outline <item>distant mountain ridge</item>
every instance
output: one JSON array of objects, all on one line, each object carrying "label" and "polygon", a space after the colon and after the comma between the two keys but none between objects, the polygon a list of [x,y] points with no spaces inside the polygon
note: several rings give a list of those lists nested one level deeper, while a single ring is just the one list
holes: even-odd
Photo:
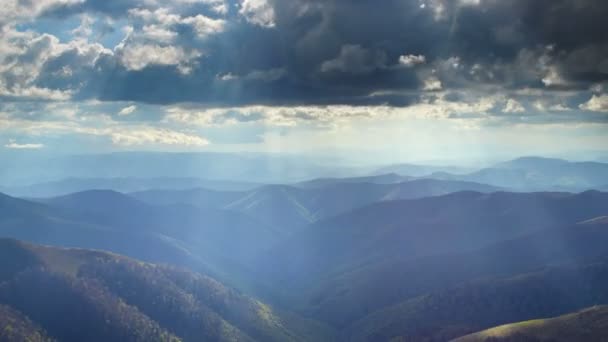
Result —
[{"label": "distant mountain ridge", "polygon": [[522,191],[547,191],[551,190],[562,191],[582,191],[592,189],[603,190],[608,176],[608,163],[592,162],[571,162],[566,160],[535,157],[524,157],[502,163],[467,174],[454,174],[446,172],[434,173],[428,177],[439,179],[459,180],[472,181]]},{"label": "distant mountain ridge", "polygon": [[394,259],[412,259],[438,254],[477,249],[489,244],[518,237],[551,227],[573,224],[608,213],[608,194],[592,191],[579,194],[557,193],[508,193],[502,192],[486,194],[471,192],[459,192],[437,197],[376,203],[317,223],[300,232],[273,248],[267,256],[259,260],[259,268],[266,268],[271,275],[279,277],[273,280],[285,289],[292,287],[296,291],[329,276],[353,270],[365,265],[371,265]]},{"label": "distant mountain ridge", "polygon": [[221,191],[239,191],[250,190],[262,185],[257,183],[214,180],[208,180],[197,178],[170,178],[166,177],[156,178],[149,178],[131,177],[129,178],[68,178],[57,181],[18,186],[0,186],[0,191],[18,197],[36,198],[45,197],[53,197],[58,196],[95,189],[104,190],[110,190],[124,193],[141,191],[153,189],[162,190],[183,190],[201,187],[212,190]]},{"label": "distant mountain ridge", "polygon": [[178,152],[174,153],[164,152],[118,152],[114,153],[79,155],[68,155],[49,157],[40,156],[29,158],[23,157],[6,160],[0,168],[0,178],[4,186],[25,185],[35,183],[53,182],[67,178],[193,178],[226,180],[249,183],[278,183],[295,182],[319,177],[352,175],[360,171],[346,165],[337,165],[336,159],[306,157],[297,155],[265,153]]},{"label": "distant mountain ridge", "polygon": [[496,187],[470,182],[417,179],[394,183],[388,182],[398,179],[391,175],[387,176],[339,179],[324,179],[293,185],[268,185],[244,192],[216,192],[203,189],[196,189],[177,191],[147,191],[130,194],[134,197],[146,202],[156,204],[168,204],[185,203],[201,207],[223,208],[244,213],[286,232],[294,232],[305,225],[377,202],[435,196],[465,190],[484,192],[492,192],[502,190]]}]

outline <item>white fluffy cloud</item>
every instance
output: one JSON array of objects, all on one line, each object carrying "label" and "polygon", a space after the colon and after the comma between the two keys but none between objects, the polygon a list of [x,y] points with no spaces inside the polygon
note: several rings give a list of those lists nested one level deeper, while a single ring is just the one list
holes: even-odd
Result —
[{"label": "white fluffy cloud", "polygon": [[428,91],[434,91],[441,90],[442,88],[442,83],[437,77],[433,76],[430,77],[424,80],[423,85],[423,90]]},{"label": "white fluffy cloud", "polygon": [[593,95],[591,99],[585,103],[581,104],[579,107],[580,109],[585,110],[599,112],[608,112],[608,94],[604,94],[602,95]]},{"label": "white fluffy cloud", "polygon": [[128,106],[121,109],[118,113],[119,116],[127,116],[133,113],[137,108],[137,106],[135,105],[130,105],[132,106]]},{"label": "white fluffy cloud", "polygon": [[12,24],[21,21],[26,21],[35,18],[46,10],[63,5],[71,5],[85,2],[82,0],[37,0],[33,1],[13,0],[3,0],[0,6],[0,29],[3,25]]},{"label": "white fluffy cloud", "polygon": [[198,35],[199,38],[205,38],[211,35],[224,31],[226,24],[225,19],[215,19],[199,14],[192,16],[183,16],[173,13],[167,8],[160,8],[153,10],[136,8],[129,10],[129,15],[134,21],[141,22],[143,27],[148,27],[148,31],[153,28],[157,31],[162,31],[164,36],[176,36],[175,25],[182,25],[191,26]]},{"label": "white fluffy cloud", "polygon": [[239,12],[246,20],[254,24],[264,27],[275,27],[275,14],[274,9],[271,4],[269,4],[267,0],[243,0]]},{"label": "white fluffy cloud", "polygon": [[208,140],[197,135],[190,134],[166,129],[152,128],[139,128],[141,129],[112,131],[107,134],[111,137],[112,142],[116,145],[126,146],[149,145],[191,146],[196,146],[201,147],[209,144]]},{"label": "white fluffy cloud", "polygon": [[424,64],[426,61],[426,57],[423,55],[415,55],[409,54],[411,55],[403,55],[399,57],[399,64],[400,64],[406,67],[412,67],[420,64]]},{"label": "white fluffy cloud", "polygon": [[521,103],[514,99],[508,99],[503,110],[504,113],[521,113],[525,111],[525,109]]},{"label": "white fluffy cloud", "polygon": [[[93,68],[98,58],[103,55],[113,55],[111,51],[96,43],[89,43],[84,40],[74,40],[64,44],[55,36],[48,34],[41,34],[31,31],[20,32],[8,26],[0,34],[0,96],[15,97],[34,99],[65,100],[70,98],[73,92],[87,80],[78,80],[79,73]],[[72,87],[48,88],[36,84],[40,78],[55,80],[60,83],[73,85]],[[70,63],[58,68],[45,70],[44,67],[66,55],[71,55]]]},{"label": "white fluffy cloud", "polygon": [[117,50],[121,63],[129,70],[141,70],[150,65],[173,65],[177,66],[181,73],[186,74],[190,72],[192,64],[196,58],[200,57],[201,53],[197,51],[187,51],[183,48],[178,46],[162,46],[155,44],[146,45],[144,44],[129,44]]}]

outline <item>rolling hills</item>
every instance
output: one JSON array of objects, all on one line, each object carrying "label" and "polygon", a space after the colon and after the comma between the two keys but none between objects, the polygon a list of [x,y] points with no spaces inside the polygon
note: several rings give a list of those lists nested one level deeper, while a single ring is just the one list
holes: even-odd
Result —
[{"label": "rolling hills", "polygon": [[428,179],[414,180],[396,183],[383,183],[395,179],[390,176],[377,178],[325,179],[317,180],[293,186],[283,185],[267,185],[245,192],[220,192],[198,189],[175,191],[147,191],[130,194],[135,198],[153,204],[188,204],[203,208],[221,208],[243,213],[288,234],[296,231],[303,226],[377,202],[435,196],[466,190],[488,193],[500,190],[499,188],[471,182],[445,181]]},{"label": "rolling hills", "polygon": [[595,221],[564,227],[546,229],[521,237],[489,245],[474,251],[444,254],[414,259],[391,259],[382,263],[367,265],[338,275],[323,279],[310,288],[304,290],[298,295],[299,301],[294,306],[316,318],[339,326],[343,326],[363,317],[371,312],[404,300],[483,277],[502,277],[531,272],[553,265],[565,263],[584,263],[608,256],[608,222]]},{"label": "rolling hills", "polygon": [[578,194],[556,193],[506,193],[502,192],[487,194],[471,192],[461,192],[437,197],[376,203],[366,207],[318,222],[288,239],[271,250],[269,254],[259,260],[259,268],[268,270],[275,281],[285,286],[305,287],[321,278],[355,269],[367,264],[379,263],[392,259],[412,259],[439,254],[477,249],[489,244],[518,237],[546,228],[571,224],[604,215],[608,212],[608,193],[588,192]]},{"label": "rolling hills", "polygon": [[428,176],[436,179],[470,181],[482,183],[522,191],[581,191],[600,188],[605,185],[608,172],[608,164],[597,162],[572,162],[560,159],[533,157],[524,157],[504,162],[466,174],[458,174],[447,172],[437,172]]},{"label": "rolling hills", "polygon": [[2,255],[22,264],[23,268],[6,271],[1,267],[3,274],[13,273],[0,281],[0,303],[11,308],[11,312],[19,312],[47,331],[50,337],[63,341],[176,341],[180,340],[189,341],[211,340],[216,341],[283,341],[324,340],[332,338],[332,331],[318,323],[302,319],[293,314],[278,311],[267,305],[231,289],[208,277],[172,267],[144,263],[109,253],[77,249],[63,249],[32,245],[13,240],[1,239]]},{"label": "rolling hills", "polygon": [[[551,192],[517,193],[478,183],[427,179],[402,180],[389,174],[378,178],[324,179],[290,185],[268,185],[245,191],[223,191],[203,189],[155,190],[126,194],[105,190],[90,190],[51,198],[24,200],[0,194],[0,236],[44,244],[85,249],[59,249],[6,240],[0,244],[0,304],[7,308],[5,316],[43,339],[76,340],[93,337],[124,340],[298,340],[412,340],[443,341],[507,323],[560,315],[596,304],[608,304],[608,267],[608,194],[597,191],[577,193]],[[58,307],[63,300],[67,314],[81,316],[90,336],[81,331],[72,332],[51,310],[36,307]],[[107,325],[86,325],[93,321],[108,321]],[[178,265],[184,270],[148,262]],[[127,257],[89,250],[107,250]],[[196,275],[193,270],[213,277]]]},{"label": "rolling hills", "polygon": [[578,266],[557,266],[509,277],[473,281],[444,290],[429,293],[375,312],[355,323],[347,331],[347,339],[353,341],[384,341],[388,340],[445,341],[498,325],[516,321],[523,321],[541,317],[556,316],[598,304],[608,303],[608,264],[604,261]]},{"label": "rolling hills", "polygon": [[125,195],[110,191],[88,191],[35,202],[2,196],[0,203],[0,237],[8,237],[38,243],[60,246],[102,249],[134,257],[145,261],[175,264],[206,272],[216,276],[229,278],[244,269],[242,263],[271,245],[280,235],[271,229],[242,214],[222,210],[197,208],[187,205],[152,206]]}]

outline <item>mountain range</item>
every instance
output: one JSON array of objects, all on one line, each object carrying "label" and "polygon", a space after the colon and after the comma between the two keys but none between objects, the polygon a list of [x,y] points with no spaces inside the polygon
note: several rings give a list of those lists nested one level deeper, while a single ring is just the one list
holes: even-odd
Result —
[{"label": "mountain range", "polygon": [[[408,164],[396,164],[374,169],[357,167],[318,167],[317,163],[296,158],[279,158],[268,155],[189,154],[121,153],[97,156],[67,156],[50,160],[35,158],[31,160],[23,158],[0,165],[1,184],[0,191],[18,197],[50,197],[94,189],[112,190],[125,193],[152,190],[186,190],[198,188],[220,191],[248,191],[267,184],[288,184],[300,188],[314,188],[339,183],[359,183],[392,184],[423,178],[481,183],[513,191],[569,191],[578,192],[593,189],[606,191],[608,185],[606,179],[608,164],[600,162],[574,162],[558,159],[535,157],[524,157],[484,167],[463,167]],[[106,165],[101,168],[94,165]]]},{"label": "mountain range", "polygon": [[605,185],[608,172],[608,164],[597,162],[571,162],[566,160],[534,157],[524,157],[497,164],[488,168],[484,168],[474,172],[465,174],[457,174],[445,172],[437,172],[428,176],[432,178],[448,180],[456,180],[477,182],[520,191],[581,191],[601,188]]},{"label": "mountain range", "polygon": [[469,182],[436,180],[428,179],[413,180],[395,183],[385,183],[388,179],[397,180],[391,175],[383,175],[376,177],[372,177],[334,180],[330,179],[317,180],[292,186],[286,185],[269,185],[243,192],[222,192],[199,189],[175,191],[155,190],[133,193],[132,196],[145,202],[164,205],[171,204],[188,204],[203,208],[209,207],[226,209],[241,212],[277,228],[292,232],[305,225],[378,202],[434,196],[467,190],[483,192],[493,192],[501,189],[496,187]]},{"label": "mountain range", "polygon": [[[573,320],[577,311],[608,302],[608,193],[595,190],[580,192],[530,192],[469,181],[411,177],[394,174],[320,178],[287,184],[255,185],[250,188],[161,188],[125,193],[109,190],[88,190],[51,197],[23,199],[0,194],[0,324],[11,327],[0,331],[0,339],[41,341],[120,340],[317,341],[446,341],[463,337],[482,341],[544,338],[538,331],[555,331],[551,318],[546,328],[527,330],[527,322],[554,316],[602,332],[602,318]],[[523,159],[500,166],[502,170],[533,167],[539,161]],[[497,331],[513,331],[511,335],[495,336]],[[75,322],[64,317],[79,317]]]}]

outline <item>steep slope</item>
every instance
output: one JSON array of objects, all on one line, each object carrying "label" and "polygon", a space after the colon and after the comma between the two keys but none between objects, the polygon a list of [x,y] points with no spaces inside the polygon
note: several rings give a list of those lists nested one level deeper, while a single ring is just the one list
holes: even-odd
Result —
[{"label": "steep slope", "polygon": [[271,279],[282,287],[294,286],[304,288],[327,276],[355,269],[367,264],[378,263],[392,259],[412,259],[439,254],[477,249],[489,244],[525,235],[544,228],[572,224],[606,214],[608,210],[608,193],[588,192],[580,194],[552,193],[499,193],[485,194],[469,192],[463,192],[438,197],[378,203],[316,224],[297,234],[275,248],[264,258],[260,260],[260,268],[267,270]]},{"label": "steep slope", "polygon": [[244,213],[263,221],[268,224],[279,228],[283,231],[289,233],[293,232],[302,226],[310,223],[315,220],[314,213],[310,211],[306,202],[307,198],[304,191],[296,188],[280,185],[274,185],[270,186],[266,186],[253,190],[238,200],[225,206],[226,209],[232,210]]},{"label": "steep slope", "polygon": [[0,341],[23,342],[52,342],[53,340],[47,336],[45,331],[19,312],[5,305],[0,305]]},{"label": "steep slope", "polygon": [[549,268],[537,272],[510,277],[476,281],[449,289],[431,293],[409,300],[374,313],[362,320],[355,323],[347,332],[348,339],[354,341],[383,341],[390,340],[443,341],[459,337],[476,331],[506,323],[560,315],[594,305],[608,303],[608,263],[600,262],[582,266],[565,266]]},{"label": "steep slope", "polygon": [[557,342],[578,341],[608,341],[608,306],[595,306],[575,313],[573,313],[549,319],[538,319],[517,323],[509,324],[493,328],[477,333],[465,336],[454,340],[453,342],[486,342],[528,341],[532,342],[537,341],[553,341]]},{"label": "steep slope", "polygon": [[302,319],[292,314],[283,313],[227,287],[208,277],[172,267],[148,264],[112,254],[85,250],[63,249],[31,245],[12,240],[0,240],[3,245],[12,245],[13,251],[21,251],[12,256],[12,260],[19,260],[22,255],[33,255],[37,260],[36,265],[30,265],[0,284],[0,303],[21,311],[61,341],[106,341],[110,340],[131,341],[169,341],[178,338],[188,341],[212,340],[217,341],[282,341],[325,340],[331,338],[332,332],[320,324]]},{"label": "steep slope", "polygon": [[312,316],[337,326],[343,326],[372,312],[401,301],[479,278],[494,276],[506,276],[530,272],[552,265],[566,262],[581,263],[608,256],[608,222],[597,219],[590,222],[562,228],[551,228],[519,238],[497,243],[471,252],[446,254],[414,259],[392,259],[382,263],[369,265],[332,277],[323,279],[313,287],[299,293],[300,302],[295,305]]}]

